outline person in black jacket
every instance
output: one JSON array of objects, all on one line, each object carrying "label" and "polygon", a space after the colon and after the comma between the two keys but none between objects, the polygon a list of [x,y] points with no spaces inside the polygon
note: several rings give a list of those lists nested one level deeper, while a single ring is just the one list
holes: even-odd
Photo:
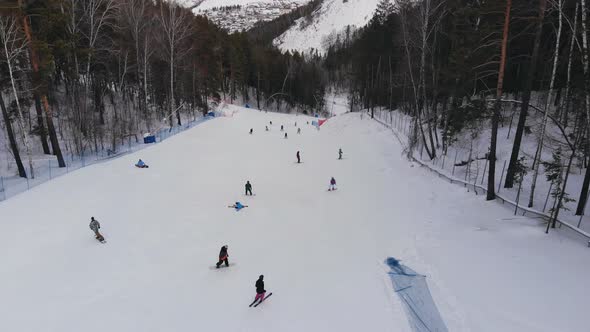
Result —
[{"label": "person in black jacket", "polygon": [[252,186],[248,180],[247,183],[245,185],[245,190],[247,196],[249,194],[251,197],[252,195]]},{"label": "person in black jacket", "polygon": [[230,266],[229,265],[228,258],[229,257],[228,252],[228,247],[227,245],[223,245],[221,249],[219,255],[219,260],[216,265],[216,268],[218,268],[222,265],[221,264],[225,262],[226,267]]},{"label": "person in black jacket", "polygon": [[266,291],[264,288],[264,282],[263,280],[264,276],[262,275],[260,275],[258,280],[257,280],[255,284],[256,290],[256,294],[255,301],[257,300],[261,300],[261,302],[264,298]]}]

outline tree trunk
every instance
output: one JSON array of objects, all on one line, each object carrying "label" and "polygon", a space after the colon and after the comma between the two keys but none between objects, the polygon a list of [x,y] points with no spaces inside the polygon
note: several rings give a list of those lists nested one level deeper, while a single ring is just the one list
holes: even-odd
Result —
[{"label": "tree trunk", "polygon": [[559,47],[562,29],[562,14],[563,0],[558,0],[558,9],[559,21],[557,35],[555,45],[553,64],[552,72],[548,94],[545,106],[545,111],[541,127],[541,131],[537,148],[536,157],[533,162],[533,177],[528,205],[528,207],[532,207],[533,205],[535,189],[539,171],[539,167],[542,161],[542,155],[544,139],[551,100],[553,97],[553,92],[559,56]]},{"label": "tree trunk", "polygon": [[539,11],[537,20],[535,37],[534,41],[534,45],[524,86],[522,103],[514,142],[506,177],[505,188],[511,188],[513,187],[516,168],[526,121],[529,105],[532,87],[535,76],[537,59],[538,59],[542,29],[545,13],[547,0],[539,0]]},{"label": "tree trunk", "polygon": [[[45,112],[48,131],[53,153],[56,157],[60,168],[66,167],[65,161],[60,147],[59,142],[55,128],[53,122],[53,118],[51,109],[45,93],[40,94],[41,104]],[[32,63],[33,70],[36,75],[39,73],[38,56],[35,49],[32,41],[32,37],[28,21],[26,17],[22,17],[23,25],[26,38],[28,42],[30,54],[30,59]]]},{"label": "tree trunk", "polygon": [[562,115],[562,120],[564,127],[568,127],[568,113],[570,105],[571,72],[572,64],[572,57],[574,50],[574,45],[576,44],[577,34],[577,27],[579,7],[579,3],[576,3],[574,22],[573,27],[572,36],[569,49],[568,61],[567,72],[567,79],[566,84],[565,95],[562,99],[562,105],[560,111]]},{"label": "tree trunk", "polygon": [[47,141],[47,133],[44,125],[42,108],[40,99],[36,91],[33,94],[37,118],[37,126],[44,154],[50,154],[50,150]]},{"label": "tree trunk", "polygon": [[[585,101],[586,123],[586,130],[590,130],[590,71],[588,42],[587,18],[586,0],[581,0],[582,26],[583,54],[583,64],[585,83]],[[583,215],[588,193],[590,185],[590,167],[587,167],[576,211],[576,215]],[[587,148],[590,141],[590,134],[587,134]]]},{"label": "tree trunk", "polygon": [[500,103],[503,91],[503,83],[507,49],[507,44],[512,0],[507,0],[506,5],[505,17],[501,50],[501,55],[499,72],[497,86],[496,97],[492,119],[492,127],[489,157],[488,155],[489,163],[487,194],[486,199],[491,200],[495,199],[495,174],[496,152],[497,143],[498,125],[500,113]]},{"label": "tree trunk", "polygon": [[3,118],[6,126],[7,135],[9,140],[11,150],[17,166],[20,177],[26,178],[27,176],[26,171],[21,159],[11,122],[3,100],[2,94],[0,91],[0,107],[2,111]]}]

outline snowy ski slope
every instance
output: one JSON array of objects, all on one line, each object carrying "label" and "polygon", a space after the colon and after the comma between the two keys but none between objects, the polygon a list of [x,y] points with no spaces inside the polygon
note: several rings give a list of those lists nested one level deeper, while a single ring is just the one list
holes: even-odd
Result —
[{"label": "snowy ski slope", "polygon": [[[137,153],[75,171],[0,203],[0,224],[4,237],[0,244],[0,319],[3,331],[108,332],[153,331],[411,331],[400,301],[393,291],[384,260],[391,255],[424,275],[449,331],[580,331],[587,331],[586,309],[590,291],[586,281],[590,272],[590,250],[561,230],[546,236],[534,220],[513,216],[510,210],[436,178],[403,158],[401,149],[391,132],[359,113],[339,115],[329,120],[319,131],[306,124],[308,117],[261,112],[231,106],[234,116],[218,118]],[[275,295],[257,308],[247,308],[255,294],[254,284],[259,274],[265,274],[266,289]],[[228,244],[231,268],[212,269],[222,244]],[[98,243],[87,226],[92,215],[100,221],[107,244]],[[252,182],[255,197],[243,196],[246,179]],[[238,212],[226,207],[239,200],[250,207]],[[327,193],[329,177],[335,176],[339,190]],[[151,168],[138,170],[132,166],[141,157]],[[284,139],[278,127],[284,124],[290,138]],[[295,164],[295,151],[300,150],[303,164]],[[274,121],[270,133],[263,130],[270,120]],[[346,159],[336,160],[340,146]],[[303,128],[297,136],[294,121]]]}]

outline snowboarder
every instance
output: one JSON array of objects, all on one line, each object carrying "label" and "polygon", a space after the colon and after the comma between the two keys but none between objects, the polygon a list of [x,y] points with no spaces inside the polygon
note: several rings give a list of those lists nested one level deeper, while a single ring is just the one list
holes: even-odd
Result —
[{"label": "snowboarder", "polygon": [[279,130],[283,131],[284,129],[283,125],[281,125],[281,129]]},{"label": "snowboarder", "polygon": [[341,160],[343,155],[342,149],[340,147],[338,154],[339,154],[339,158],[337,159]]},{"label": "snowboarder", "polygon": [[298,128],[297,133],[297,134],[301,134],[301,128]]},{"label": "snowboarder", "polygon": [[333,176],[330,181],[330,186],[328,191],[331,191],[336,190],[336,181]]},{"label": "snowboarder", "polygon": [[253,128],[251,128],[249,133],[252,134],[253,134]]},{"label": "snowboarder", "polygon": [[216,268],[219,268],[223,262],[224,263],[227,268],[229,266],[228,257],[229,257],[228,252],[228,247],[227,245],[223,245],[221,249],[219,255],[219,260],[216,264]]},{"label": "snowboarder", "polygon": [[261,274],[255,284],[256,290],[256,294],[255,301],[258,300],[262,301],[264,299],[266,291],[264,286],[264,282],[263,280],[264,276],[262,275]]},{"label": "snowboarder", "polygon": [[135,165],[136,167],[141,168],[149,168],[149,167],[145,162],[140,159],[139,160]]},{"label": "snowboarder", "polygon": [[248,192],[251,197],[252,195],[252,186],[248,180],[247,183],[245,185],[245,191],[247,196],[248,194]]},{"label": "snowboarder", "polygon": [[246,207],[249,207],[245,205],[244,205],[239,202],[237,202],[233,205],[227,207],[231,208],[235,208],[236,211],[240,211],[242,209]]},{"label": "snowboarder", "polygon": [[301,163],[300,157],[300,153],[298,150],[296,154],[297,162],[297,163]]},{"label": "snowboarder", "polygon": [[285,133],[284,138],[287,139],[288,137],[287,133]]},{"label": "snowboarder", "polygon": [[99,232],[100,227],[100,223],[93,217],[91,217],[91,221],[89,225],[90,229],[95,233],[95,237],[98,241],[103,242],[104,242],[105,239],[104,238]]}]

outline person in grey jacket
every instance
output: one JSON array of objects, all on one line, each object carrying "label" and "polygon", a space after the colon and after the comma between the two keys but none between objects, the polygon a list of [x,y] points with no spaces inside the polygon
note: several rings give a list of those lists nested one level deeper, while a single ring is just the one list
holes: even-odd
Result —
[{"label": "person in grey jacket", "polygon": [[89,225],[90,228],[95,234],[96,239],[102,242],[103,240],[104,242],[104,237],[99,233],[100,225],[100,223],[93,217],[91,217],[91,221]]}]

